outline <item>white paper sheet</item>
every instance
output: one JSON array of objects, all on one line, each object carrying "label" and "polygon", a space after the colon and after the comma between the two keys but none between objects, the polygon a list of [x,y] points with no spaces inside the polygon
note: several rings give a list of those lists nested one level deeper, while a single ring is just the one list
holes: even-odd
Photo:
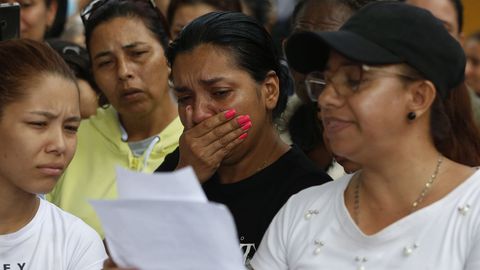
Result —
[{"label": "white paper sheet", "polygon": [[117,179],[119,195],[119,199],[107,201],[103,200],[91,201],[102,223],[111,256],[119,267],[133,267],[144,270],[245,270],[242,261],[242,256],[233,219],[230,212],[224,205],[208,202],[192,169],[181,170],[173,173],[166,173],[151,175],[117,169]]},{"label": "white paper sheet", "polygon": [[103,224],[110,253],[115,262],[122,267],[134,267],[147,270],[153,269],[178,270],[184,269],[207,270],[235,270],[244,269],[242,262],[242,257],[236,235],[233,219],[227,209],[222,205],[210,203],[200,203],[172,201],[163,201],[121,200],[119,201],[95,201],[93,204]]},{"label": "white paper sheet", "polygon": [[207,202],[207,199],[195,174],[191,167],[187,167],[171,173],[164,173],[146,174],[128,170],[121,167],[116,167],[117,179],[117,187],[119,199],[148,199],[171,200],[180,200],[202,202]]}]

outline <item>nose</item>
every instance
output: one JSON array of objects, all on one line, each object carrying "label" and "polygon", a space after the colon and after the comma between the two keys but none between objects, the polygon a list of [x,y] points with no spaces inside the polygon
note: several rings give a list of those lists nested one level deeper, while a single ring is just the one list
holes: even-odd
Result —
[{"label": "nose", "polygon": [[218,113],[218,110],[214,104],[209,99],[201,98],[197,98],[195,102],[192,107],[192,121],[194,125],[196,125]]},{"label": "nose", "polygon": [[21,9],[20,16],[20,33],[25,31],[26,29],[27,31],[27,23],[26,18],[23,11]]},{"label": "nose", "polygon": [[130,64],[131,64],[129,60],[124,57],[119,57],[117,60],[117,73],[119,80],[124,81],[133,78],[133,70]]},{"label": "nose", "polygon": [[317,99],[317,104],[319,109],[322,110],[327,110],[331,108],[340,107],[345,103],[345,97],[339,94],[332,84],[328,83],[325,87],[324,89]]},{"label": "nose", "polygon": [[56,155],[61,155],[65,152],[67,145],[67,140],[66,135],[63,130],[63,128],[55,128],[57,129],[51,131],[49,138],[48,144],[45,151],[48,153],[52,153]]}]

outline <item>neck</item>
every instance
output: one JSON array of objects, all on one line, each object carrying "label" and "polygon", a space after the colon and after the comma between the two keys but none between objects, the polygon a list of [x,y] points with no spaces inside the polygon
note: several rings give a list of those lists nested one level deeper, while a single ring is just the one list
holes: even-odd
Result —
[{"label": "neck", "polygon": [[[376,233],[391,224],[417,210],[427,206],[439,200],[445,196],[471,175],[473,171],[468,167],[454,162],[443,157],[440,165],[439,159],[441,155],[436,149],[431,140],[414,136],[406,139],[394,138],[391,143],[382,149],[371,149],[367,152],[363,152],[355,157],[355,161],[362,165],[362,170],[356,174],[345,191],[345,203],[351,215],[355,219],[360,230],[369,235]],[[437,173],[430,186],[422,196],[427,182]],[[419,201],[417,206],[413,207],[414,201]],[[354,202],[359,199],[359,203]]]},{"label": "neck", "polygon": [[[411,205],[418,199],[426,184],[431,178],[432,173],[437,172],[438,161],[441,155],[432,144],[424,140],[396,140],[397,145],[388,151],[379,149],[372,150],[368,158],[363,160],[362,169],[351,182],[345,194],[347,208],[361,230],[368,235],[376,233],[391,224],[410,214],[413,210]],[[433,183],[422,198],[422,202],[414,209],[417,210],[431,204],[445,195],[448,190],[443,185],[448,182],[449,177],[444,175],[452,163],[444,158]]]},{"label": "neck", "polygon": [[0,235],[12,233],[18,231],[31,221],[36,214],[39,204],[39,199],[35,194],[27,193],[11,186],[11,185],[4,184],[0,178]]},{"label": "neck", "polygon": [[363,168],[358,178],[361,182],[361,195],[365,194],[375,205],[379,205],[383,207],[404,207],[410,205],[417,197],[422,188],[434,170],[436,166],[440,154],[435,147],[430,134],[428,122],[419,123],[421,119],[417,119],[413,127],[405,131],[387,139],[379,139],[369,147],[363,147],[362,151],[358,151],[358,156],[353,157],[355,162],[359,163]]},{"label": "neck", "polygon": [[[218,175],[220,176],[221,182],[225,184],[238,182],[255,174],[259,171],[270,165],[279,159],[284,154],[288,151],[290,147],[284,143],[273,126],[262,128],[267,131],[262,134],[259,139],[255,140],[255,144],[251,146],[249,151],[242,157],[238,161],[227,164],[222,164],[217,171]],[[238,147],[242,147],[240,144]]]},{"label": "neck", "polygon": [[173,101],[169,97],[165,97],[163,104],[156,106],[154,110],[147,114],[143,115],[120,115],[119,118],[122,125],[126,131],[128,135],[128,141],[137,141],[141,140],[157,135],[167,127],[178,115],[177,108]]},{"label": "neck", "polygon": [[[440,153],[432,148],[431,151],[403,153],[405,154],[397,153],[388,157],[384,157],[376,164],[368,164],[364,166],[358,180],[361,181],[361,188],[363,193],[373,202],[377,205],[382,205],[390,208],[409,209],[412,204],[418,197],[427,182],[436,169]],[[433,188],[438,183],[433,182]],[[439,168],[440,174],[443,168]],[[433,181],[438,180],[436,177]]]}]

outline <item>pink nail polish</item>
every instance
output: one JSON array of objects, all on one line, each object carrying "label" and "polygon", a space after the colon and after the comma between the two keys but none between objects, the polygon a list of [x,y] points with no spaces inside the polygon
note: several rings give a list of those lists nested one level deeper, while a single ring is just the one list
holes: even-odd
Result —
[{"label": "pink nail polish", "polygon": [[250,118],[249,115],[243,115],[237,118],[237,123],[241,126],[243,126],[245,123],[250,122]]},{"label": "pink nail polish", "polygon": [[231,109],[227,111],[224,114],[224,115],[226,119],[230,119],[234,117],[236,113],[235,109]]},{"label": "pink nail polish", "polygon": [[249,133],[243,133],[243,134],[238,137],[238,138],[242,140],[246,138],[247,138],[248,134]]},{"label": "pink nail polish", "polygon": [[250,121],[246,123],[240,128],[245,131],[249,130],[252,126],[252,124]]}]

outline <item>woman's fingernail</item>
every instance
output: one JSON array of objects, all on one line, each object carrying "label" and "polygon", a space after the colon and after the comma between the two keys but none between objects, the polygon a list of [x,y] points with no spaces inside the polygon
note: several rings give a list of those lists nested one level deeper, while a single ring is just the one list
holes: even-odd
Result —
[{"label": "woman's fingernail", "polygon": [[242,140],[246,138],[247,138],[248,134],[249,133],[243,133],[243,134],[238,137],[238,138]]},{"label": "woman's fingernail", "polygon": [[249,130],[252,126],[252,124],[250,121],[246,123],[242,126],[241,125],[241,129],[245,131]]},{"label": "woman's fingernail", "polygon": [[224,114],[224,115],[226,119],[230,119],[234,117],[236,113],[235,109],[231,109],[227,111]]},{"label": "woman's fingernail", "polygon": [[249,115],[243,115],[237,118],[237,123],[241,126],[243,126],[245,123],[250,122],[250,118]]}]

